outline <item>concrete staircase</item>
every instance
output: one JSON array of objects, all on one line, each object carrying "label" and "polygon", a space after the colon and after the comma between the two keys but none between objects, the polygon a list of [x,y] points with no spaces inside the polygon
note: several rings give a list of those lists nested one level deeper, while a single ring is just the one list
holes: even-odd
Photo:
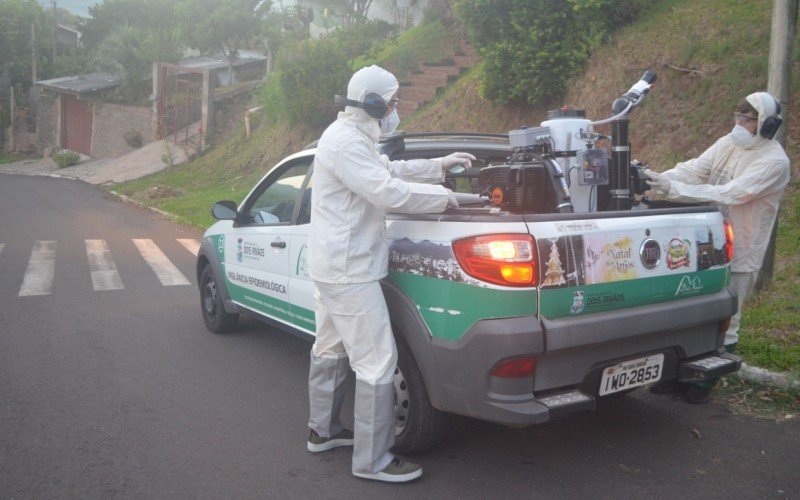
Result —
[{"label": "concrete staircase", "polygon": [[462,43],[458,51],[446,58],[453,64],[445,65],[431,65],[423,63],[416,71],[409,71],[405,78],[400,83],[398,110],[401,119],[407,118],[435,97],[440,90],[459,77],[462,73],[475,65],[480,59],[475,49],[466,43]]}]

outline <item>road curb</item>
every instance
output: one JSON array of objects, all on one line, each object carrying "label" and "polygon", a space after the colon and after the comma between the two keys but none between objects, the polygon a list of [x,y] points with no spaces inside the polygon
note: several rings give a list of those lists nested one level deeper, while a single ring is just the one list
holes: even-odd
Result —
[{"label": "road curb", "polygon": [[777,373],[761,368],[742,363],[741,369],[736,374],[740,379],[760,385],[785,389],[795,389],[800,388],[800,380],[788,373]]},{"label": "road curb", "polygon": [[125,195],[112,190],[109,190],[108,192],[122,201],[133,204],[141,208],[148,209],[163,216],[172,220],[175,220],[177,217],[170,213],[154,207],[145,205]]},{"label": "road curb", "polygon": [[77,178],[65,175],[58,174],[52,173],[41,173],[36,175],[44,177],[63,179],[74,180],[81,180]]}]

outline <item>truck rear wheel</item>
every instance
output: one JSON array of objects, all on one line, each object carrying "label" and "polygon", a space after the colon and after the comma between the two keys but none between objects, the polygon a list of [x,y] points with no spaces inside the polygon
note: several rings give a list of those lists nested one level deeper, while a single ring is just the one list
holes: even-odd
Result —
[{"label": "truck rear wheel", "polygon": [[432,406],[420,371],[410,349],[402,339],[397,339],[398,361],[394,379],[395,389],[395,400],[397,424],[396,431],[396,441],[393,450],[399,453],[410,454],[423,452],[434,446],[441,436],[444,426],[444,414]]}]

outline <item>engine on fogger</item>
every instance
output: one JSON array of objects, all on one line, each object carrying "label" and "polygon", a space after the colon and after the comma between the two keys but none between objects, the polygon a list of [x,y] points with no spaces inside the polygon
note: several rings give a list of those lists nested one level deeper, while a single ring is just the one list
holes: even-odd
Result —
[{"label": "engine on fogger", "polygon": [[[493,205],[515,213],[561,213],[630,210],[635,204],[635,194],[641,195],[648,189],[643,171],[647,166],[637,161],[631,161],[631,149],[628,140],[628,117],[631,111],[642,102],[656,79],[656,74],[647,70],[638,82],[612,104],[612,117],[591,122],[583,109],[566,107],[548,112],[548,119],[536,127],[522,127],[508,132],[513,153],[504,163],[491,165],[481,169],[479,183]],[[594,126],[611,124],[611,136],[594,133]],[[610,149],[597,146],[599,141],[611,141]]]}]

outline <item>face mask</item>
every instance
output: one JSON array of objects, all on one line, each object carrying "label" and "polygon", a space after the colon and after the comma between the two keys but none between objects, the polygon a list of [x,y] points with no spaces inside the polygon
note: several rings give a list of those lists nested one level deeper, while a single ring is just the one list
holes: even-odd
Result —
[{"label": "face mask", "polygon": [[400,121],[399,116],[395,108],[389,115],[383,118],[380,122],[380,126],[382,135],[386,135],[390,134],[395,131]]},{"label": "face mask", "polygon": [[730,134],[731,140],[734,145],[739,147],[746,148],[752,145],[756,142],[757,138],[755,135],[750,133],[746,128],[741,125],[736,124],[733,128]]}]

